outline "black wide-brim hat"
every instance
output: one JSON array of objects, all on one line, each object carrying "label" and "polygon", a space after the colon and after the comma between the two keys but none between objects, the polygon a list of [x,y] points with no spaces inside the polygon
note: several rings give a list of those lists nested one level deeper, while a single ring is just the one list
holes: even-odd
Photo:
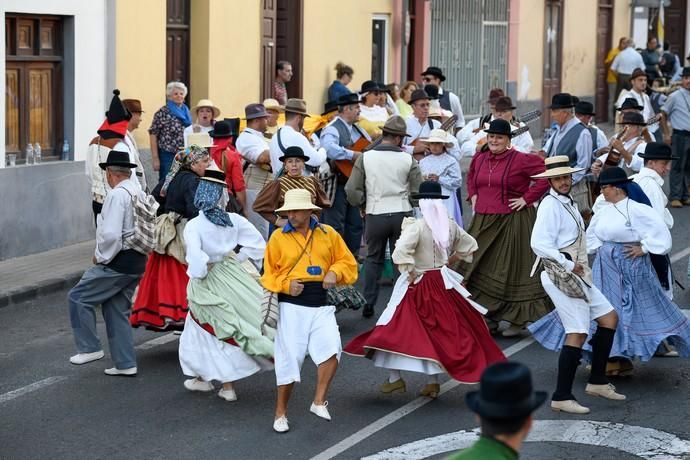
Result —
[{"label": "black wide-brim hat", "polygon": [[615,110],[620,111],[630,109],[634,109],[640,111],[642,111],[644,107],[641,105],[639,103],[635,98],[631,97],[625,99],[624,100],[620,107]]},{"label": "black wide-brim hat", "polygon": [[327,101],[324,105],[324,111],[320,115],[324,116],[332,112],[337,110],[338,106],[338,105],[337,101],[333,100],[329,101]]},{"label": "black wide-brim hat", "polygon": [[495,134],[504,135],[512,138],[512,130],[511,126],[509,122],[505,120],[497,118],[491,121],[488,129],[483,130],[488,134]]},{"label": "black wide-brim hat", "polygon": [[111,150],[108,155],[106,162],[99,163],[99,167],[104,170],[108,167],[114,166],[121,167],[131,168],[135,168],[138,166],[130,161],[129,153],[125,151]]},{"label": "black wide-brim hat", "polygon": [[[682,70],[681,77],[689,77],[690,75],[690,67],[684,67]],[[690,53],[686,59],[690,60]]]},{"label": "black wide-brim hat", "polygon": [[650,142],[646,144],[645,149],[643,153],[639,153],[638,156],[644,159],[651,160],[676,160],[680,158],[672,155],[672,150],[670,146],[666,144],[657,142]]},{"label": "black wide-brim hat", "polygon": [[481,376],[480,390],[469,392],[465,397],[466,403],[470,409],[481,417],[496,419],[506,419],[526,417],[543,404],[548,395],[546,391],[533,391],[530,371],[525,365],[515,362],[501,362],[488,367]]},{"label": "black wide-brim hat", "polygon": [[439,183],[431,181],[425,181],[420,184],[418,193],[411,194],[411,198],[416,200],[421,199],[445,199],[449,198],[449,195],[445,195],[442,193],[442,189]]},{"label": "black wide-brim hat", "polygon": [[351,93],[340,96],[337,101],[337,106],[339,107],[358,104],[362,101],[360,97],[357,93]]},{"label": "black wide-brim hat", "polygon": [[425,71],[421,73],[421,76],[430,75],[432,75],[440,79],[441,83],[442,82],[446,80],[446,78],[443,74],[442,70],[438,67],[434,66],[429,66]]},{"label": "black wide-brim hat", "polygon": [[600,186],[605,185],[616,185],[628,183],[632,182],[632,179],[628,178],[627,174],[622,168],[618,167],[611,167],[601,171],[598,179],[598,183]]},{"label": "black wide-brim hat", "polygon": [[305,162],[309,161],[310,157],[306,156],[301,148],[297,146],[291,146],[287,147],[283,155],[279,157],[279,161],[283,162],[289,158],[297,158],[301,159]]},{"label": "black wide-brim hat", "polygon": [[370,92],[380,92],[381,88],[379,87],[378,83],[372,80],[368,80],[364,82],[363,82],[360,89],[360,94],[362,94]]},{"label": "black wide-brim hat", "polygon": [[208,135],[213,138],[224,138],[233,137],[234,133],[230,122],[223,120],[224,121],[219,121],[215,123],[213,129],[208,132]]},{"label": "black wide-brim hat", "polygon": [[553,96],[551,105],[547,108],[552,109],[565,109],[574,107],[579,100],[568,93],[558,93]]},{"label": "black wide-brim hat", "polygon": [[591,102],[583,101],[578,101],[575,106],[575,113],[578,114],[591,116],[595,116],[596,114],[594,110],[594,106]]},{"label": "black wide-brim hat", "polygon": [[410,97],[408,104],[410,104],[410,105],[418,100],[431,100],[431,98],[426,92],[424,89],[418,89],[413,91]]}]

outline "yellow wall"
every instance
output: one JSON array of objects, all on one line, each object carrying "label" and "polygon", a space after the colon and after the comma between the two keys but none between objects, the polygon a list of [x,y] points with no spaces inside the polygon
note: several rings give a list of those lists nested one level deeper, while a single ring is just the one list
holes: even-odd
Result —
[{"label": "yellow wall", "polygon": [[632,9],[629,0],[615,0],[614,7],[613,29],[611,46],[617,46],[620,38],[624,36],[630,36],[631,32],[630,28],[631,26],[630,21]]},{"label": "yellow wall", "polygon": [[[166,0],[117,0],[116,4],[115,32],[116,36],[115,55],[115,86],[121,90],[121,98],[140,99],[145,112],[139,129],[134,132],[135,138],[139,146],[145,148],[149,146],[149,139],[147,130],[150,125],[153,115],[165,102],[166,52],[165,48],[166,26]],[[111,100],[109,95],[107,103]]]},{"label": "yellow wall", "polygon": [[518,85],[517,92],[518,100],[534,100],[541,99],[542,95],[543,63],[544,35],[544,0],[519,0],[519,23],[517,51],[518,57],[517,79]]},{"label": "yellow wall", "polygon": [[593,96],[596,91],[596,50],[598,7],[597,2],[593,0],[588,1],[564,2],[564,23],[562,53],[563,58],[562,63],[561,86],[563,91],[580,96]]},{"label": "yellow wall", "polygon": [[350,90],[357,91],[362,82],[371,78],[372,22],[373,14],[390,14],[388,25],[388,79],[392,78],[393,73],[392,39],[393,20],[392,13],[394,0],[351,0],[347,1],[329,0],[304,0],[303,44],[304,48],[303,63],[303,95],[307,102],[308,110],[312,113],[321,113],[326,97],[327,88],[335,78],[335,64],[340,60],[354,69],[353,81],[349,85]]}]

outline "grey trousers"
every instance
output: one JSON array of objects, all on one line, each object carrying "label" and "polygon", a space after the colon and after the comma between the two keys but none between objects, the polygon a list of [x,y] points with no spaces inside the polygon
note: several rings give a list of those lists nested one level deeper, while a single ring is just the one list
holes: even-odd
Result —
[{"label": "grey trousers", "polygon": [[[401,212],[395,213],[375,215],[367,214],[365,224],[365,237],[367,248],[367,252],[364,267],[364,297],[368,305],[375,306],[379,292],[379,287],[378,282],[382,274],[385,256],[386,245],[388,245],[391,255],[395,248],[395,244],[399,238],[401,233],[401,225],[404,218],[412,215],[412,212]],[[399,274],[396,269],[394,271],[396,278]]]},{"label": "grey trousers", "polygon": [[684,200],[690,197],[690,193],[687,186],[690,185],[690,161],[688,149],[690,149],[690,136],[683,135],[678,133],[674,130],[672,137],[672,145],[673,155],[680,158],[672,161],[672,168],[670,172],[670,200]]},{"label": "grey trousers", "polygon": [[102,265],[95,265],[86,271],[77,285],[69,291],[68,297],[71,323],[76,346],[79,353],[90,353],[103,349],[97,334],[95,309],[98,305],[102,305],[102,313],[106,327],[112,361],[117,369],[126,369],[136,366],[136,358],[134,350],[132,328],[129,322],[129,317],[133,294],[141,275],[123,274]]}]

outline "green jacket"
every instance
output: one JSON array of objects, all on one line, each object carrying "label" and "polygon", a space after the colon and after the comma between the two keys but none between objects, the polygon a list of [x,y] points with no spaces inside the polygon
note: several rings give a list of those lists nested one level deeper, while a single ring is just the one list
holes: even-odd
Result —
[{"label": "green jacket", "polygon": [[480,439],[472,446],[448,458],[447,460],[518,460],[518,454],[512,449],[506,445],[492,438],[486,437],[480,437]]}]

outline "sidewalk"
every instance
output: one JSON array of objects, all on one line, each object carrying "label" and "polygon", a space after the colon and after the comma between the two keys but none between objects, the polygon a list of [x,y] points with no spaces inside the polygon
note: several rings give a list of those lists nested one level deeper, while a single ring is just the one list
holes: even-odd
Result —
[{"label": "sidewalk", "polygon": [[22,257],[0,261],[0,308],[27,300],[59,290],[74,285],[80,278],[84,271],[90,267],[96,242],[92,240],[44,252]]}]

